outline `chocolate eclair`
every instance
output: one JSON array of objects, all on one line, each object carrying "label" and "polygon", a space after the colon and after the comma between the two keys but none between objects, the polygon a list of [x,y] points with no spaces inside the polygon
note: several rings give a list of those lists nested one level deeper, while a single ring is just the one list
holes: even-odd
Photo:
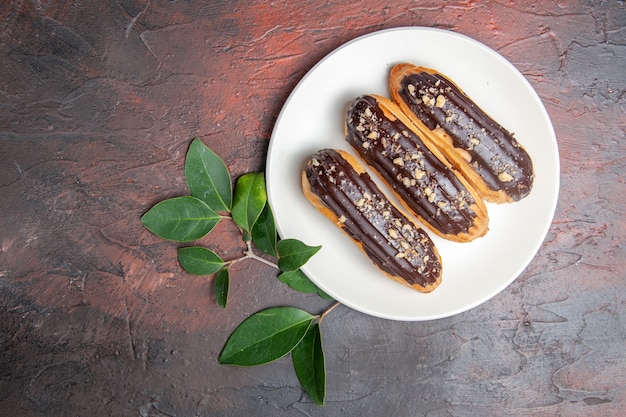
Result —
[{"label": "chocolate eclair", "polygon": [[488,214],[485,204],[474,188],[451,165],[445,157],[431,141],[428,136],[421,134],[411,121],[396,104],[387,98],[375,95],[363,95],[353,100],[348,108],[345,127],[346,139],[357,152],[363,161],[372,168],[391,189],[404,206],[434,232],[444,238],[459,242],[468,242],[485,234],[488,229]]},{"label": "chocolate eclair", "polygon": [[305,196],[317,209],[348,235],[383,273],[398,282],[421,292],[430,292],[440,284],[442,275],[441,259],[434,244],[426,232],[410,219],[381,192],[363,167],[356,158],[344,151],[329,149],[323,149],[314,154],[307,163],[302,173],[302,185]]},{"label": "chocolate eclair", "polygon": [[533,165],[530,156],[509,131],[504,128],[487,114],[451,80],[435,70],[406,63],[394,65],[390,72],[389,83],[392,97],[404,112],[423,133],[429,135],[448,159],[474,186],[485,200],[497,203],[519,201],[531,192],[534,178]]}]

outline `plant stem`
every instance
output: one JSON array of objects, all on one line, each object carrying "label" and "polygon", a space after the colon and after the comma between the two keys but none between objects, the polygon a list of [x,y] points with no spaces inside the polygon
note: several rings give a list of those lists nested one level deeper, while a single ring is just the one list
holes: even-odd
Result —
[{"label": "plant stem", "polygon": [[341,304],[340,302],[336,302],[319,315],[318,324],[321,324],[322,321],[325,317],[328,314],[334,309]]},{"label": "plant stem", "polygon": [[251,245],[251,241],[246,241],[247,249],[244,253],[245,257],[254,259],[269,266],[276,268],[274,269],[279,269],[278,265],[275,263],[265,259],[259,256],[254,253]]}]

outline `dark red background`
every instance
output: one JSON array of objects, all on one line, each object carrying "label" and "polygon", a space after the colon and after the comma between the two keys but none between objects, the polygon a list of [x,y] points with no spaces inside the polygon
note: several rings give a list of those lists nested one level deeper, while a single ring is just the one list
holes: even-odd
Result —
[{"label": "dark red background", "polygon": [[[15,416],[304,416],[513,415],[623,416],[626,412],[625,204],[626,132],[626,8],[623,1],[468,1],[442,2],[314,1],[45,1],[3,1],[0,15],[0,415]],[[561,191],[553,226],[535,260],[512,285],[489,302],[459,316],[425,323],[393,322],[366,316],[340,305],[322,323],[328,373],[327,406],[321,409],[312,404],[297,382],[289,358],[258,368],[235,368],[217,365],[217,357],[230,332],[248,315],[267,306],[294,305],[317,314],[329,304],[316,297],[295,293],[276,281],[274,269],[248,260],[233,269],[230,305],[224,311],[214,303],[211,279],[184,274],[175,258],[176,245],[157,238],[143,228],[138,218],[158,200],[186,193],[182,161],[192,138],[197,136],[219,153],[235,175],[263,169],[268,143],[276,117],[293,87],[318,60],[346,41],[378,29],[409,25],[439,27],[466,34],[492,47],[516,65],[539,93],[552,119],[561,151]],[[204,242],[229,260],[238,257],[244,247],[233,227],[223,222]]]}]

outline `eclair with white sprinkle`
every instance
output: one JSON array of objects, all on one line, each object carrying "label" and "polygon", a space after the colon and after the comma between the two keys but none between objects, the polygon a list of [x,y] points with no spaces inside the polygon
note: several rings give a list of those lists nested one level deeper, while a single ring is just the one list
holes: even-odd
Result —
[{"label": "eclair with white sprinkle", "polygon": [[394,65],[390,72],[389,82],[392,98],[423,134],[429,136],[447,158],[471,183],[486,201],[498,203],[520,201],[531,192],[534,179],[533,163],[529,155],[512,134],[492,118],[484,111],[450,79],[433,69],[416,66],[408,63]]},{"label": "eclair with white sprinkle", "polygon": [[302,186],[305,196],[317,209],[350,237],[369,258],[385,275],[402,284],[421,292],[430,292],[440,284],[442,275],[441,259],[434,244],[426,232],[390,201],[379,189],[356,158],[344,151],[329,149],[323,149],[314,154],[307,163],[302,173]]},{"label": "eclair with white sprinkle", "polygon": [[458,242],[468,242],[484,235],[488,229],[488,213],[482,198],[463,176],[459,174],[435,145],[431,143],[429,137],[420,133],[410,120],[393,101],[387,98],[376,95],[364,95],[352,100],[346,115],[345,132],[346,138],[365,163],[386,183],[409,212],[416,216],[427,227],[441,237]]}]

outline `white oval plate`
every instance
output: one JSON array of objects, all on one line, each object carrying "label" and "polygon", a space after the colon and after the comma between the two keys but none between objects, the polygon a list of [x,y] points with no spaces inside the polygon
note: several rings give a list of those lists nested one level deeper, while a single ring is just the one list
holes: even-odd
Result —
[{"label": "white oval plate", "polygon": [[[539,97],[523,75],[509,62],[495,51],[472,39],[453,32],[423,27],[403,27],[371,33],[348,42],[324,58],[307,73],[288,98],[278,118],[272,134],[267,161],[267,180],[268,198],[274,212],[280,237],[297,238],[310,245],[322,245],[322,249],[302,268],[313,282],[338,301],[366,314],[389,319],[413,321],[437,319],[460,313],[485,302],[509,285],[528,265],[539,249],[547,233],[555,211],[559,186],[559,162],[557,142],[549,117]],[[442,258],[443,276],[441,285],[431,293],[423,294],[395,282],[383,275],[344,233],[317,211],[304,197],[301,187],[301,172],[308,158],[320,148],[334,148],[352,151],[344,138],[344,120],[348,103],[360,94],[372,93],[389,96],[387,78],[390,68],[401,61],[436,69],[450,77],[482,108],[516,136],[532,157],[536,176],[532,193],[520,202],[502,205],[488,204],[490,230],[485,236],[470,243],[453,243],[431,234]]]}]

